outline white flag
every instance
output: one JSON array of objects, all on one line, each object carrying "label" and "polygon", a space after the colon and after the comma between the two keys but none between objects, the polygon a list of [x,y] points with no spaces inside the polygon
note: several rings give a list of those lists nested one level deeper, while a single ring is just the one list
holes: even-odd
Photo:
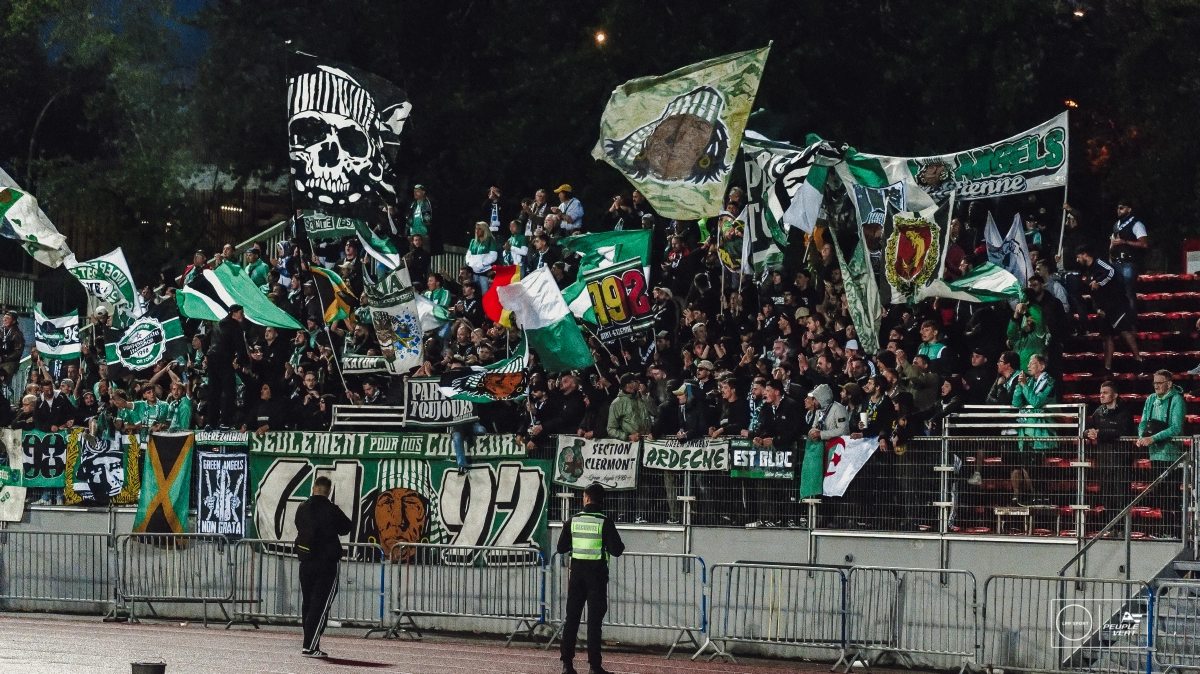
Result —
[{"label": "white flag", "polygon": [[97,307],[103,306],[113,318],[114,327],[124,327],[145,312],[144,299],[139,295],[122,249],[119,247],[109,253],[91,260],[81,262],[77,261],[73,253],[67,256],[65,263],[70,273],[77,278],[84,287],[89,297],[89,314],[94,313]]},{"label": "white flag", "polygon": [[51,267],[59,267],[70,253],[65,237],[59,232],[41,209],[33,196],[23,191],[9,175],[0,168],[0,236],[19,241],[26,252],[39,262]]},{"label": "white flag", "polygon": [[878,437],[852,439],[848,436],[842,436],[829,441],[826,446],[826,454],[829,458],[825,473],[822,492],[826,496],[843,496],[850,483],[876,450],[878,446]]},{"label": "white flag", "polygon": [[48,317],[35,307],[34,316],[35,345],[41,357],[54,360],[71,360],[80,358],[79,316],[77,310],[60,317]]},{"label": "white flag", "polygon": [[1010,229],[1005,237],[1001,239],[995,221],[989,211],[984,233],[989,261],[1011,273],[1017,278],[1021,288],[1026,287],[1028,279],[1034,273],[1019,213],[1015,215]]}]

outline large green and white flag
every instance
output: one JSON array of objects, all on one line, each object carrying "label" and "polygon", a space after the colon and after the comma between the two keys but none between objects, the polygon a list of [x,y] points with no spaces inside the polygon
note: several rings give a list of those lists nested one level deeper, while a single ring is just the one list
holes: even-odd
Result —
[{"label": "large green and white flag", "polygon": [[144,302],[138,293],[131,273],[122,249],[119,247],[109,253],[91,260],[80,262],[76,260],[74,254],[69,254],[64,262],[70,272],[83,286],[89,297],[89,312],[93,312],[100,307],[104,307],[113,318],[114,327],[124,327],[143,314],[145,309]]},{"label": "large green and white flag", "polygon": [[879,334],[882,316],[882,303],[875,276],[870,264],[865,241],[862,237],[860,228],[860,237],[850,259],[845,259],[836,236],[830,237],[840,266],[843,270],[844,287],[847,297],[850,317],[858,336],[858,340],[863,353],[874,354],[879,351]]},{"label": "large green and white flag", "polygon": [[637,78],[614,89],[601,119],[600,138],[592,152],[594,158],[605,161],[623,173],[664,218],[699,219],[720,213],[729,177],[769,52],[769,47],[714,58],[660,76]]},{"label": "large green and white flag", "polygon": [[1020,301],[1023,296],[1022,286],[1013,274],[991,262],[985,262],[957,280],[949,282],[938,280],[927,289],[924,296],[929,297],[942,297],[980,303],[1015,299]]},{"label": "large green and white flag", "polygon": [[1004,140],[968,150],[927,157],[892,157],[876,155],[865,155],[879,160],[892,175],[899,170],[915,178],[923,190],[940,203],[946,200],[952,192],[957,200],[974,200],[1066,186],[1067,182],[1069,129],[1066,111],[1038,126]]},{"label": "large green and white flag", "polygon": [[390,273],[377,283],[366,287],[366,294],[369,299],[372,323],[384,357],[388,361],[391,371],[397,374],[406,374],[423,363],[423,335],[418,308],[407,268],[400,268]]},{"label": "large green and white flag", "polygon": [[527,342],[522,340],[517,346],[510,358],[483,367],[477,366],[450,370],[442,375],[439,384],[442,395],[448,399],[457,400],[465,400],[477,403],[488,403],[509,400],[518,401],[526,398],[528,386],[528,355]]},{"label": "large green and white flag", "polygon": [[202,320],[219,321],[227,315],[229,307],[236,305],[242,306],[247,320],[258,325],[295,330],[303,329],[300,323],[292,316],[269,300],[248,276],[243,268],[230,262],[224,262],[214,270],[206,270],[189,285],[176,294],[176,303],[182,316]]},{"label": "large green and white flag", "polygon": [[581,257],[577,281],[561,291],[574,316],[594,324],[598,322],[594,309],[593,300],[587,291],[586,275],[598,269],[603,269],[633,259],[641,259],[643,271],[643,286],[650,277],[649,265],[651,258],[652,230],[634,230],[630,231],[604,232],[572,237],[563,240],[560,244],[565,253],[578,253]]},{"label": "large green and white flag", "polygon": [[38,205],[35,198],[23,190],[7,173],[0,169],[0,236],[20,242],[27,253],[37,261],[51,267],[59,267],[71,253],[65,238],[56,228]]},{"label": "large green and white flag", "polygon": [[594,364],[594,360],[577,324],[548,267],[542,267],[518,282],[499,287],[497,293],[504,308],[512,311],[517,325],[525,331],[528,344],[537,355],[547,372],[562,372],[589,367]]},{"label": "large green and white flag", "polygon": [[80,358],[79,316],[77,310],[60,317],[49,317],[43,314],[39,308],[34,309],[34,319],[35,345],[41,357],[53,360],[73,360]]}]

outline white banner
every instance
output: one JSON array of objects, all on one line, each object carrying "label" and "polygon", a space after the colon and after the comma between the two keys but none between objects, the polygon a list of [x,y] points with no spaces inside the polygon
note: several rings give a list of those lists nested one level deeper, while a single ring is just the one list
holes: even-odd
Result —
[{"label": "white banner", "polygon": [[0,521],[18,522],[23,519],[26,494],[26,487],[18,486],[23,478],[22,430],[0,429],[0,457],[7,459],[7,466],[0,469],[0,517]]},{"label": "white banner", "polygon": [[74,254],[69,255],[64,262],[70,272],[83,285],[89,296],[88,314],[94,313],[96,308],[103,306],[113,318],[113,327],[122,328],[144,313],[144,302],[138,293],[122,250],[119,246],[114,251],[94,259],[82,262],[76,260]]},{"label": "white banner", "polygon": [[643,442],[642,463],[644,467],[664,470],[689,471],[726,471],[730,470],[729,447],[729,440],[724,438],[716,439],[701,438],[691,441],[659,440]]},{"label": "white banner", "polygon": [[593,483],[598,483],[610,490],[634,490],[637,484],[638,452],[639,444],[612,440],[594,440],[570,436],[559,436],[553,479],[554,483],[576,488],[583,489]]},{"label": "white banner", "polygon": [[412,286],[407,268],[401,268],[390,273],[377,284],[367,286],[366,293],[370,303],[371,318],[383,356],[393,374],[404,375],[423,363],[423,332]]},{"label": "white banner", "polygon": [[41,357],[52,360],[74,360],[80,357],[79,317],[77,310],[60,317],[48,317],[35,307],[34,316],[34,325],[35,345]]}]

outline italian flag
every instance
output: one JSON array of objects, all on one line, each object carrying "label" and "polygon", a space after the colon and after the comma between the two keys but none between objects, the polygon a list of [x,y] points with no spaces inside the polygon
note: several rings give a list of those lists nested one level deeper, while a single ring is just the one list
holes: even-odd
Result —
[{"label": "italian flag", "polygon": [[519,282],[500,287],[497,291],[500,302],[505,309],[512,311],[516,322],[525,332],[528,345],[538,356],[547,372],[562,372],[585,368],[594,364],[594,360],[577,324],[548,267],[542,267]]}]

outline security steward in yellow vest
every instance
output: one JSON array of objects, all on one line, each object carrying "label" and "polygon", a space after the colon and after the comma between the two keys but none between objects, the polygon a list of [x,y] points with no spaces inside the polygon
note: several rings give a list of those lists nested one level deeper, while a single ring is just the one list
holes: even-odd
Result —
[{"label": "security steward in yellow vest", "polygon": [[585,602],[588,610],[587,639],[589,674],[608,674],[602,667],[601,640],[602,623],[607,610],[608,557],[621,555],[625,548],[614,523],[602,513],[605,490],[601,485],[593,483],[583,491],[583,511],[568,520],[558,541],[557,550],[559,554],[570,553],[570,568],[565,619],[561,644],[561,659],[563,663],[562,674],[576,674],[573,663],[579,626]]}]

